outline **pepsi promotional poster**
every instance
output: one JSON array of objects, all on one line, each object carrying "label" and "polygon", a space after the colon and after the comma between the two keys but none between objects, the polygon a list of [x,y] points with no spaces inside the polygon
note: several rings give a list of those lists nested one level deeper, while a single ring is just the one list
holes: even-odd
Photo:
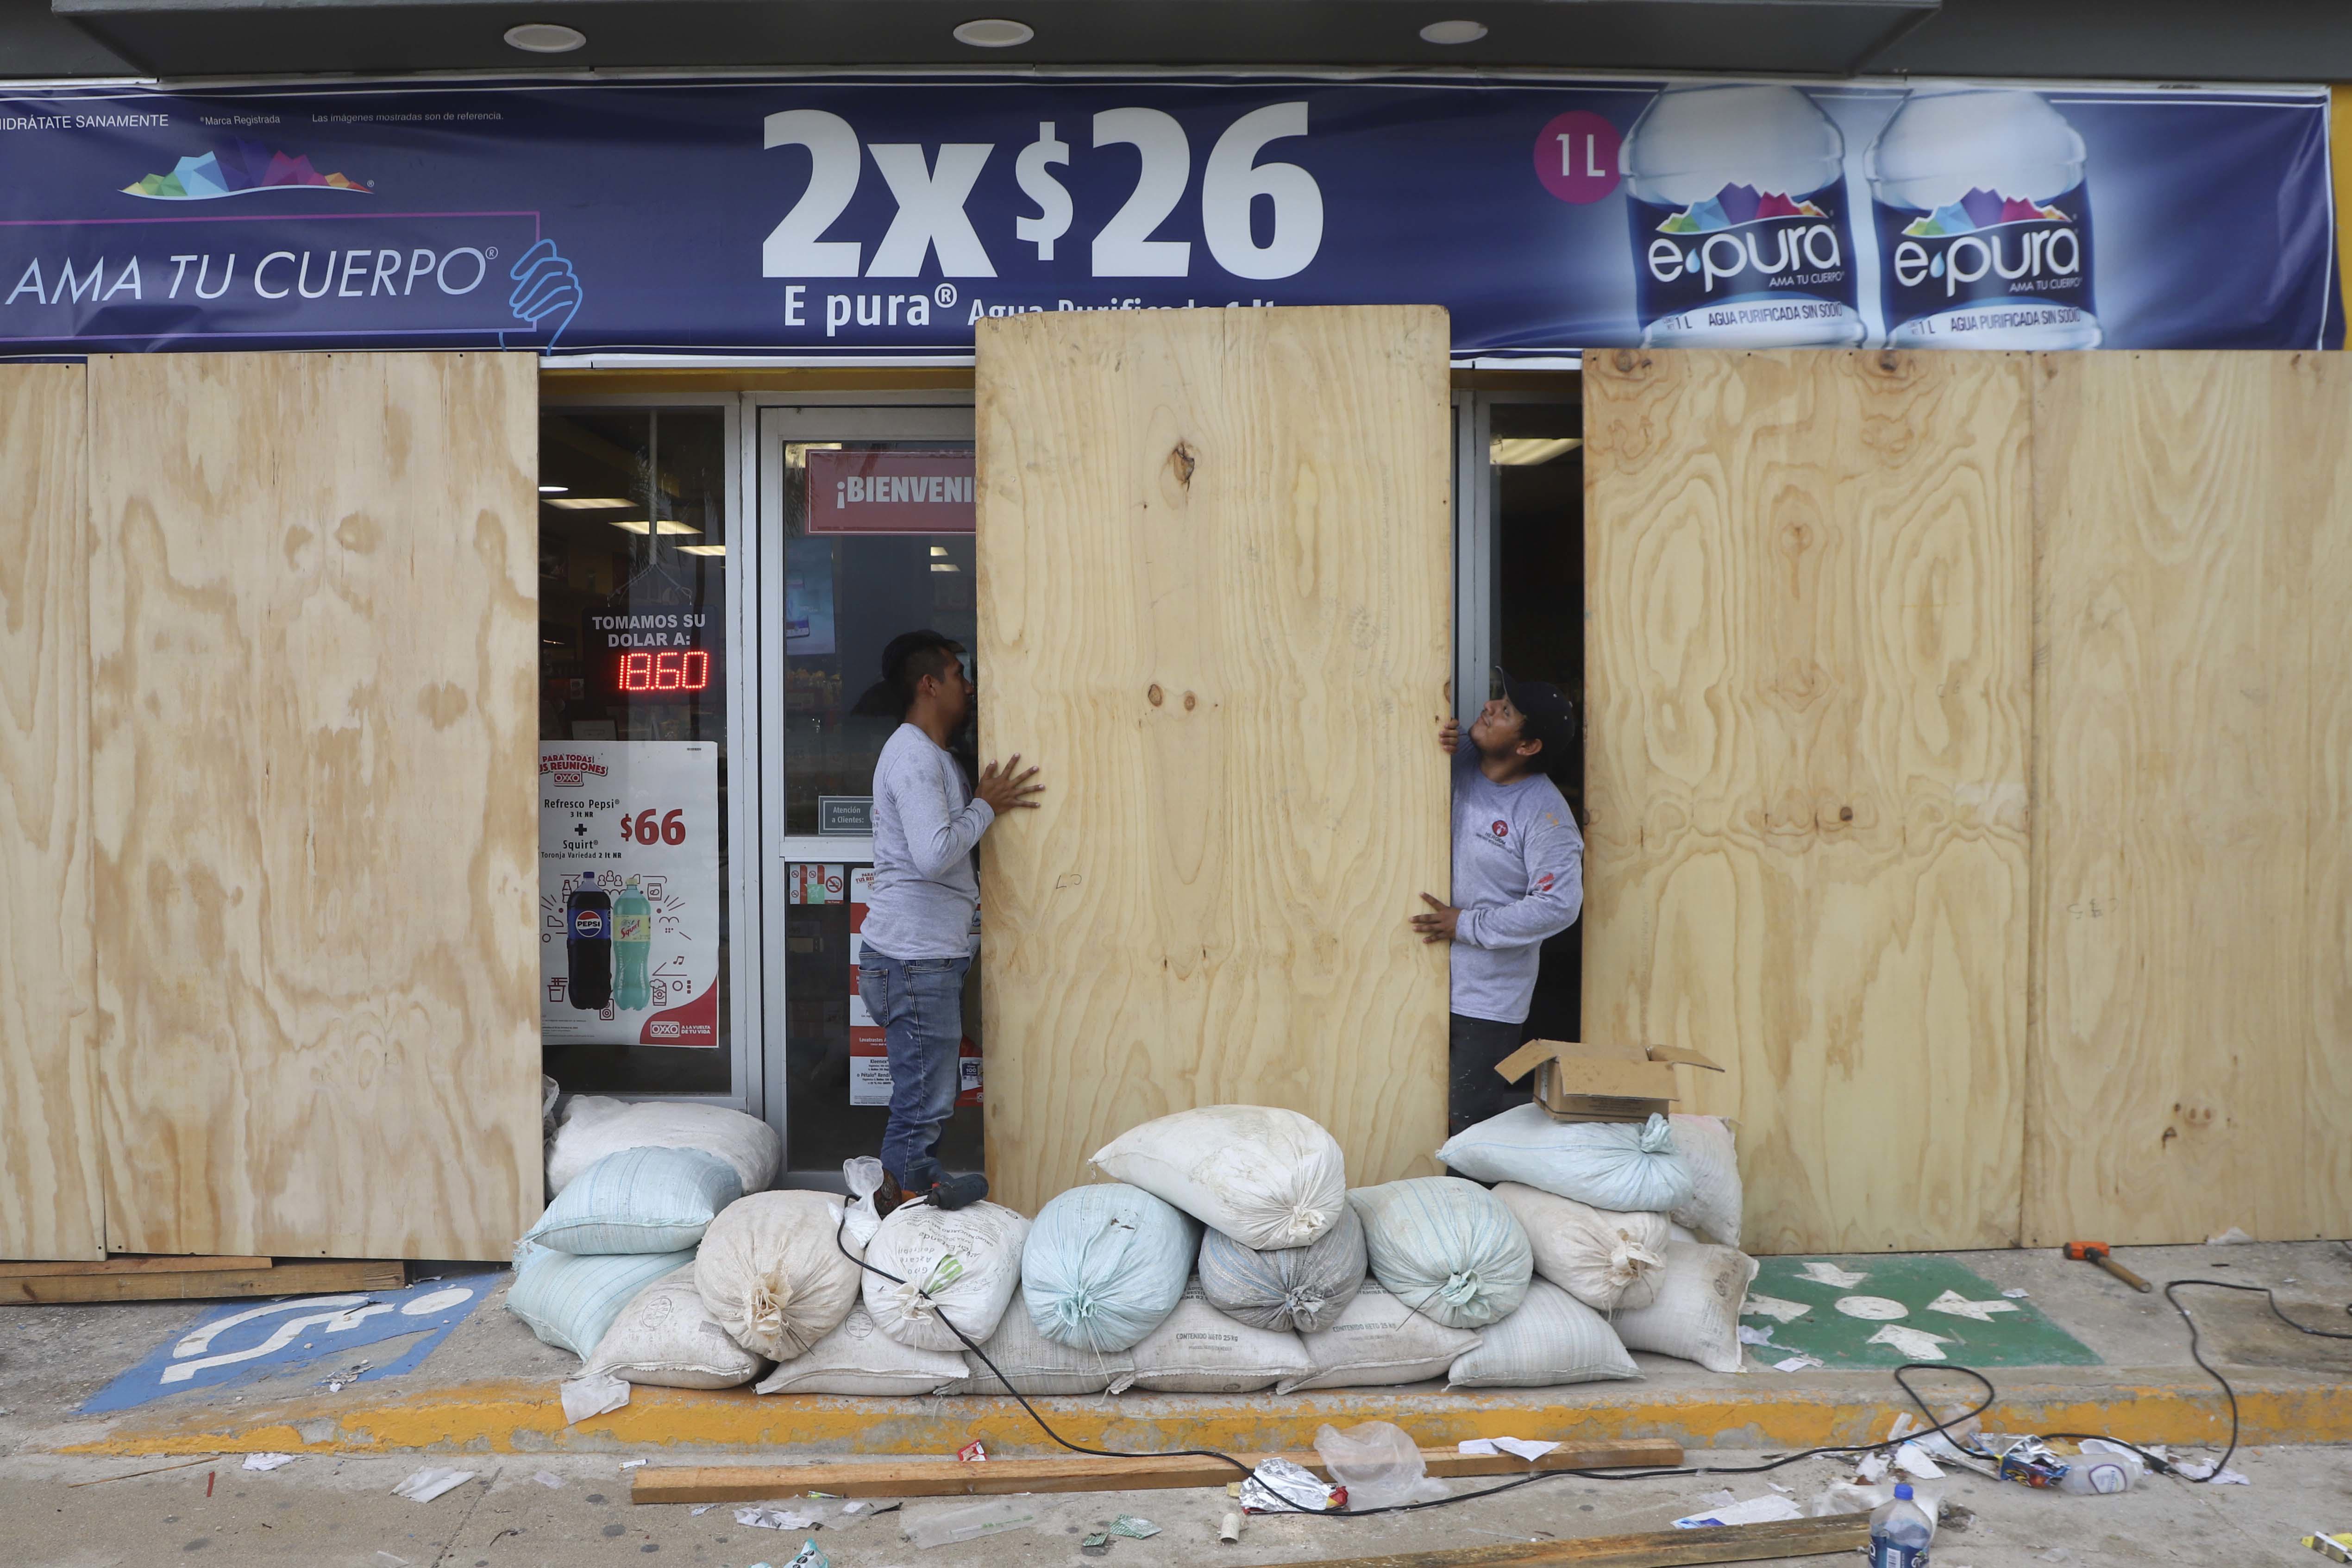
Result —
[{"label": "pepsi promotional poster", "polygon": [[0,353],[413,346],[595,353],[749,353],[862,359],[967,355],[983,316],[1052,310],[1434,301],[1451,310],[1457,355],[1543,357],[1608,345],[2083,349],[2341,347],[2325,89],[1614,80],[961,77],[701,82],[669,80],[305,86],[180,94],[118,86],[0,92]]}]

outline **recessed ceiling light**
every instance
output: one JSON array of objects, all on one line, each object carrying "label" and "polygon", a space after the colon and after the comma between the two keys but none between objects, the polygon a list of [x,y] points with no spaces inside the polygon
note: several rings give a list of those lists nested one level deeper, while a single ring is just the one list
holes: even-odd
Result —
[{"label": "recessed ceiling light", "polygon": [[612,520],[612,525],[624,531],[641,535],[656,532],[662,535],[698,535],[702,531],[677,521],[665,520],[650,524],[644,519]]},{"label": "recessed ceiling light", "polygon": [[1465,45],[1485,38],[1488,31],[1486,26],[1475,21],[1462,19],[1435,22],[1421,28],[1419,36],[1428,43],[1444,46]]},{"label": "recessed ceiling light", "polygon": [[690,555],[708,557],[723,557],[726,553],[726,546],[722,544],[688,544],[679,546],[680,552]]},{"label": "recessed ceiling light", "polygon": [[1497,437],[1490,439],[1490,463],[1504,466],[1535,466],[1544,464],[1578,448],[1583,444],[1580,437]]},{"label": "recessed ceiling light", "polygon": [[558,24],[530,23],[517,26],[507,30],[503,36],[506,43],[517,49],[533,53],[551,54],[569,52],[583,47],[586,40],[584,34],[576,28]]},{"label": "recessed ceiling light", "polygon": [[579,497],[567,495],[562,498],[549,498],[543,504],[562,510],[589,510],[635,508],[636,504],[634,500],[619,498]]},{"label": "recessed ceiling light", "polygon": [[550,485],[542,484],[538,487],[539,492],[543,495],[556,495],[568,493],[568,487],[558,485]]},{"label": "recessed ceiling light", "polygon": [[995,48],[1013,47],[1031,41],[1034,36],[1034,28],[1024,23],[1007,18],[981,18],[968,21],[953,28],[953,36],[959,41],[971,47]]}]

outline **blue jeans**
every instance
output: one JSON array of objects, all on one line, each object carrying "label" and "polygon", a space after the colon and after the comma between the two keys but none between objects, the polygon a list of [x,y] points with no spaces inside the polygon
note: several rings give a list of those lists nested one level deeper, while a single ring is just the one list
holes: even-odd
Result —
[{"label": "blue jeans", "polygon": [[936,1152],[942,1126],[952,1113],[961,1085],[959,1054],[962,1034],[961,995],[971,958],[902,960],[885,955],[868,945],[860,957],[860,994],[870,1015],[884,1030],[893,1083],[888,1119],[879,1157],[885,1169],[910,1189],[937,1177]]}]

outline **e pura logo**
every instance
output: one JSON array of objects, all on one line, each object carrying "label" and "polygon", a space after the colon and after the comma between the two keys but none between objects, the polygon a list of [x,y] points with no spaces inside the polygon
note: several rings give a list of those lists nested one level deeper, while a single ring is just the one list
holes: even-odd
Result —
[{"label": "e pura logo", "polygon": [[304,154],[292,156],[249,141],[237,140],[226,151],[182,157],[170,174],[149,174],[121,190],[125,194],[148,199],[174,201],[208,200],[293,189],[331,189],[365,195],[371,191],[340,173],[320,173]]}]

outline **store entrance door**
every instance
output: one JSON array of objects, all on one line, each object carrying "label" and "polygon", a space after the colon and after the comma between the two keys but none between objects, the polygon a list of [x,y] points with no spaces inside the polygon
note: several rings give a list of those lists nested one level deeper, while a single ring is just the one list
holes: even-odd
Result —
[{"label": "store entrance door", "polygon": [[[890,1086],[881,1034],[858,1001],[856,981],[866,879],[872,861],[871,780],[876,757],[899,721],[899,704],[881,679],[881,651],[898,635],[925,627],[976,648],[973,413],[963,406],[765,406],[759,411],[764,955],[769,1118],[785,1132],[787,1180],[801,1185],[836,1181],[843,1160],[879,1151]],[[981,1166],[979,966],[973,965],[965,994],[965,1089],[940,1151],[951,1171]]]}]

